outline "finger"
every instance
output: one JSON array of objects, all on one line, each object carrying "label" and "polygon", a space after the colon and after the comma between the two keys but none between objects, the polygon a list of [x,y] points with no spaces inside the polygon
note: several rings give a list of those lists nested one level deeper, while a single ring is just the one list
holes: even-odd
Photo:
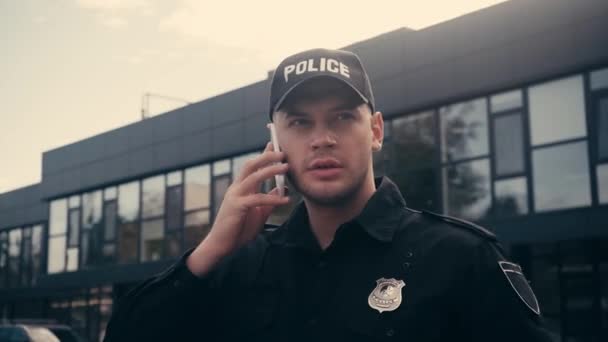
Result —
[{"label": "finger", "polygon": [[259,169],[270,164],[275,163],[281,162],[284,158],[284,152],[274,152],[270,150],[265,150],[262,154],[253,158],[248,160],[244,165],[240,173],[234,182],[241,182],[251,174],[255,172]]},{"label": "finger", "polygon": [[243,202],[244,205],[249,208],[264,206],[271,206],[273,207],[286,204],[289,202],[289,197],[285,196],[281,197],[281,196],[259,193],[255,193],[257,194],[252,194],[244,197]]},{"label": "finger", "polygon": [[280,163],[264,167],[251,174],[246,178],[241,181],[237,186],[236,184],[237,193],[244,194],[248,192],[258,192],[262,184],[265,180],[270,179],[276,175],[284,174],[288,171],[289,167],[287,163]]}]

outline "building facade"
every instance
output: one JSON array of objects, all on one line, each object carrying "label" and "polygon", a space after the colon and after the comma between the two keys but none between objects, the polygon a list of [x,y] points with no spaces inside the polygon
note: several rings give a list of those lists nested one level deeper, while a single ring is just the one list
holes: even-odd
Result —
[{"label": "building facade", "polygon": [[[513,0],[418,31],[400,29],[344,48],[359,53],[370,75],[378,107],[384,114],[386,135],[383,149],[373,157],[376,174],[389,176],[400,186],[409,207],[440,212],[478,222],[494,230],[516,261],[520,262],[537,294],[549,327],[564,341],[608,341],[608,43],[608,2],[600,0],[553,0],[533,1]],[[45,318],[69,324],[92,340],[100,340],[116,300],[136,283],[172,264],[185,250],[197,245],[209,230],[227,188],[245,161],[261,151],[268,139],[266,128],[269,79],[44,153],[41,183],[0,194],[0,315],[6,320]],[[273,215],[272,221],[279,224],[290,212],[290,206]]]}]

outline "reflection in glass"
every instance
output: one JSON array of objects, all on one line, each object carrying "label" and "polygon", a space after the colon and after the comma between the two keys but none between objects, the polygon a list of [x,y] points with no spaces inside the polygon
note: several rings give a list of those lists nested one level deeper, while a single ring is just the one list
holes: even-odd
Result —
[{"label": "reflection in glass", "polygon": [[517,177],[519,178],[514,178],[497,181],[494,184],[495,195],[494,210],[495,215],[501,217],[527,214],[529,210],[527,196],[527,183],[525,177]]},{"label": "reflection in glass", "polygon": [[52,235],[65,234],[67,227],[67,200],[65,199],[55,200],[50,203],[50,221],[49,234]]},{"label": "reflection in glass", "polygon": [[41,225],[37,225],[32,228],[32,284],[36,284],[37,278],[41,274],[42,270],[42,246],[43,230]]},{"label": "reflection in glass", "polygon": [[82,197],[82,229],[85,230],[93,229],[96,226],[100,224],[102,216],[102,191],[95,191],[93,192],[85,193]]},{"label": "reflection in glass", "polygon": [[118,208],[119,218],[122,222],[127,222],[136,220],[139,216],[139,183],[137,181],[125,184],[119,186]]},{"label": "reflection in glass", "polygon": [[533,151],[534,191],[535,207],[537,211],[543,211],[591,205],[590,193],[587,142],[578,142],[539,149]]},{"label": "reflection in glass", "polygon": [[6,279],[8,264],[8,240],[7,233],[8,232],[4,231],[0,233],[0,288],[4,288],[6,285]]},{"label": "reflection in glass", "polygon": [[77,210],[71,210],[69,214],[69,227],[68,238],[69,236],[68,244],[73,247],[77,247],[79,243],[80,221],[80,210],[76,209]]},{"label": "reflection in glass", "polygon": [[104,200],[111,200],[116,199],[117,195],[117,187],[113,186],[114,187],[109,187],[104,190]]},{"label": "reflection in glass", "polygon": [[608,158],[608,97],[602,97],[598,102],[597,115],[598,123],[597,127],[598,143],[598,156],[599,160]]},{"label": "reflection in glass", "polygon": [[19,282],[21,267],[20,259],[21,255],[22,235],[22,231],[20,228],[9,230],[8,260],[8,277],[9,283],[13,286],[18,286]]},{"label": "reflection in glass", "polygon": [[483,159],[474,161],[462,163],[443,168],[444,194],[444,207],[446,212],[450,215],[471,220],[476,220],[483,219],[486,215],[491,205],[490,180],[490,168],[488,159]]},{"label": "reflection in glass", "polygon": [[107,202],[104,206],[104,241],[109,241],[114,240],[116,233],[117,208],[116,202],[112,201],[113,202]]},{"label": "reflection in glass", "polygon": [[608,88],[608,68],[603,68],[605,69],[600,69],[595,71],[590,74],[590,86],[591,90],[597,90],[605,88]]},{"label": "reflection in glass", "polygon": [[49,237],[48,256],[48,261],[47,265],[48,273],[50,274],[52,273],[63,272],[65,267],[66,238],[64,235],[63,236],[53,237]]},{"label": "reflection in glass", "polygon": [[67,255],[66,253],[67,258],[66,271],[75,271],[78,269],[78,265],[79,249],[77,248],[68,248],[67,251]]},{"label": "reflection in glass", "polygon": [[165,186],[164,175],[160,175],[145,179],[142,183],[142,218],[148,218],[163,215],[164,213]]},{"label": "reflection in glass", "polygon": [[164,234],[164,220],[156,220],[146,221],[142,223],[141,236],[141,241],[140,262],[160,260],[163,255],[162,251]]},{"label": "reflection in glass", "polygon": [[531,140],[533,145],[549,143],[567,139],[586,136],[585,108],[582,77],[579,75],[534,86],[529,88],[529,102],[530,120]]},{"label": "reflection in glass", "polygon": [[185,210],[189,210],[209,207],[210,199],[210,167],[209,164],[190,168],[185,170]]},{"label": "reflection in glass", "polygon": [[242,155],[233,158],[233,165],[232,170],[233,178],[235,178],[239,176],[244,165],[246,161],[252,159],[261,154],[262,153],[256,152],[246,154]]},{"label": "reflection in glass", "polygon": [[195,211],[197,212],[188,213],[185,217],[185,221],[184,236],[185,244],[184,248],[187,249],[192,248],[197,246],[207,234],[211,228],[209,210]]},{"label": "reflection in glass", "polygon": [[118,234],[118,261],[121,263],[126,263],[133,262],[137,261],[138,241],[139,239],[138,232],[139,224],[135,222],[130,223],[120,223]]},{"label": "reflection in glass", "polygon": [[608,164],[602,164],[598,165],[596,170],[597,172],[598,196],[600,204],[608,204]]},{"label": "reflection in glass", "polygon": [[394,119],[392,125],[392,136],[389,147],[391,152],[388,175],[399,187],[409,207],[421,209],[436,210],[437,206],[435,199],[438,191],[434,165],[438,147],[436,141],[436,120],[434,111],[429,111]]},{"label": "reflection in glass", "polygon": [[217,161],[213,163],[213,174],[214,176],[218,176],[230,173],[231,169],[230,164],[230,159],[227,159],[223,160]]},{"label": "reflection in glass", "polygon": [[214,207],[213,215],[216,215],[220,208],[225,194],[230,184],[230,176],[222,176],[220,177],[214,178],[213,186],[214,192],[214,203],[213,207]]},{"label": "reflection in glass", "polygon": [[488,136],[487,115],[486,100],[483,98],[476,100],[470,101],[447,106],[440,109],[441,136],[443,161],[455,161],[488,154]]},{"label": "reflection in glass", "polygon": [[167,174],[167,186],[172,186],[182,184],[182,172],[180,169],[179,171],[175,171]]},{"label": "reflection in glass", "polygon": [[523,102],[522,97],[522,90],[514,90],[512,91],[506,92],[498,94],[491,96],[490,100],[491,112],[495,113],[512,109],[516,109],[522,107]]},{"label": "reflection in glass", "polygon": [[166,216],[167,220],[167,230],[176,230],[181,228],[182,206],[182,191],[182,186],[174,186],[167,189],[167,212]]},{"label": "reflection in glass", "polygon": [[80,207],[80,195],[74,195],[69,198],[69,209],[76,208]]},{"label": "reflection in glass", "polygon": [[524,162],[523,131],[522,115],[518,112],[517,114],[495,117],[493,121],[494,135],[494,143],[495,153],[494,158],[496,175],[500,176],[524,171]]},{"label": "reflection in glass", "polygon": [[168,233],[164,240],[165,246],[165,252],[167,257],[176,257],[180,256],[182,252],[181,243],[182,235],[181,231],[175,231],[177,232]]}]

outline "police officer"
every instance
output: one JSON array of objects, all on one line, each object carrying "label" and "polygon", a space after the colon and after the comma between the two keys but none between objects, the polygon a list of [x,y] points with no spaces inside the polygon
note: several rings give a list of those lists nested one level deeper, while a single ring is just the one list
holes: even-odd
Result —
[{"label": "police officer", "polygon": [[[314,49],[288,57],[276,68],[271,85],[270,116],[276,127],[281,152],[274,152],[270,143],[261,155],[249,161],[227,191],[210,233],[194,250],[189,251],[173,266],[139,285],[120,300],[107,328],[106,341],[229,341],[233,340],[298,341],[550,341],[551,337],[542,326],[539,305],[519,266],[507,260],[492,233],[471,223],[436,214],[409,209],[396,186],[387,178],[373,179],[372,152],[382,148],[383,120],[381,113],[376,111],[369,79],[358,57],[354,53],[338,50]],[[262,182],[277,175],[285,175],[304,198],[286,222],[278,228],[261,232],[273,208],[289,202],[276,188],[267,195],[258,191]]]}]

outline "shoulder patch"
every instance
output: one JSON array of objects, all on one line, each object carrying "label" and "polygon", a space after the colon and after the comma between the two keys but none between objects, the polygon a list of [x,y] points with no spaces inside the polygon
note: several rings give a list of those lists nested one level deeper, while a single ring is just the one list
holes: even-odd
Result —
[{"label": "shoulder patch", "polygon": [[535,295],[522,271],[521,267],[517,264],[506,261],[499,261],[498,263],[502,271],[512,288],[516,293],[519,298],[527,307],[529,309],[537,315],[540,315],[540,309],[539,304]]},{"label": "shoulder patch", "polygon": [[496,235],[494,233],[487,229],[474,223],[461,219],[449,216],[436,213],[429,211],[423,210],[420,212],[424,215],[458,226],[466,229],[482,237],[493,241],[497,241]]}]

